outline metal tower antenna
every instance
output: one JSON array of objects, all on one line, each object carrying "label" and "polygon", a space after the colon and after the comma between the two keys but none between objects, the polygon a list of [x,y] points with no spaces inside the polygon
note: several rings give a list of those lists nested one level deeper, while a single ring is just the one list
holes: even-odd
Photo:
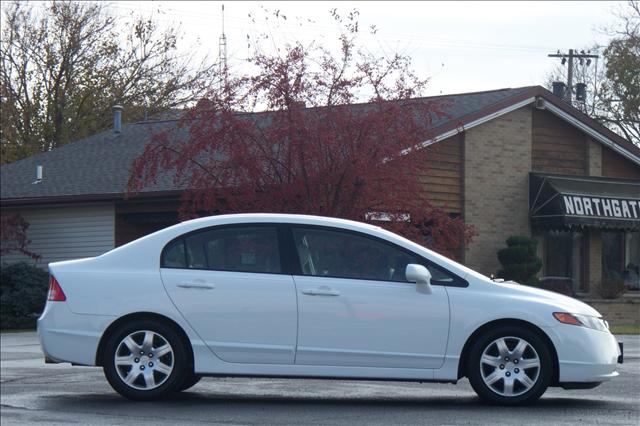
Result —
[{"label": "metal tower antenna", "polygon": [[224,30],[225,17],[224,16],[224,4],[222,4],[222,33],[219,39],[219,52],[220,68],[219,72],[222,77],[221,82],[222,85],[225,85],[227,81],[227,74],[228,70],[227,59],[227,42]]}]

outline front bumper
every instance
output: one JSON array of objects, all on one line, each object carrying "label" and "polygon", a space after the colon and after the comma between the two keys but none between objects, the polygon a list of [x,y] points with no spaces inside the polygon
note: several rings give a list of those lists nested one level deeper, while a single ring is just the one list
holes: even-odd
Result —
[{"label": "front bumper", "polygon": [[544,330],[552,341],[558,356],[559,373],[558,382],[563,383],[594,383],[606,381],[618,376],[617,365],[621,360],[622,350],[612,333],[599,331],[579,326],[562,324],[552,327],[548,327]]},{"label": "front bumper", "polygon": [[618,364],[622,364],[624,361],[624,351],[623,342],[618,342],[619,348],[619,355],[617,361]]}]

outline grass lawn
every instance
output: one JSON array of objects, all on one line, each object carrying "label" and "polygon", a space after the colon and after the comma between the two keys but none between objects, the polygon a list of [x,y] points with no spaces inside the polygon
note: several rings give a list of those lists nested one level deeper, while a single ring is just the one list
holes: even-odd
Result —
[{"label": "grass lawn", "polygon": [[640,325],[637,325],[628,324],[624,325],[614,325],[610,326],[610,329],[613,334],[636,334],[634,335],[640,334]]},{"label": "grass lawn", "polygon": [[30,332],[34,332],[37,330],[35,329],[4,329],[0,330],[1,333],[13,333]]}]

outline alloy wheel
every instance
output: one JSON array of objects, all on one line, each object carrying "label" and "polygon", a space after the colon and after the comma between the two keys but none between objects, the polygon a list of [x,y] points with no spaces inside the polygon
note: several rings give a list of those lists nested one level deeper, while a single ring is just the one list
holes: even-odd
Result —
[{"label": "alloy wheel", "polygon": [[173,349],[167,340],[163,336],[156,332],[148,330],[142,330],[131,333],[121,340],[117,347],[114,357],[114,364],[118,375],[124,384],[134,389],[148,391],[161,386],[169,377],[174,368],[175,358]]},{"label": "alloy wheel", "polygon": [[521,395],[532,389],[536,383],[540,374],[541,362],[537,352],[531,344],[522,338],[509,336],[510,337],[501,337],[491,342],[484,350],[480,358],[480,367],[481,377],[485,385],[495,393],[505,397],[513,397]]}]

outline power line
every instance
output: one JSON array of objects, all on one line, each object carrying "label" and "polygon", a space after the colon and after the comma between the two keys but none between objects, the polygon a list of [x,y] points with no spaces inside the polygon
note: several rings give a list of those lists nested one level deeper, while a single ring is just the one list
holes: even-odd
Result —
[{"label": "power line", "polygon": [[[551,47],[517,44],[481,42],[433,35],[429,35],[427,41],[424,35],[386,32],[382,35],[378,34],[380,38],[407,41],[418,41],[427,46],[458,47],[476,49],[495,50],[534,51],[547,50]],[[219,19],[221,14],[205,12],[192,12],[170,8],[166,9],[173,18],[162,18],[156,15],[154,19],[162,22],[175,23],[175,17],[181,17],[190,19],[189,26],[206,27],[210,28],[211,19]],[[246,30],[247,24],[266,29],[271,28],[267,23],[263,24],[243,17],[228,15],[225,19],[229,18],[236,23],[228,26],[237,30]],[[305,22],[304,33],[309,34],[327,36],[327,30],[336,30],[333,26],[320,24],[313,22]],[[110,8],[130,11],[143,12],[143,10],[120,3],[109,4]],[[280,29],[284,31],[296,29],[300,30],[300,25],[288,21],[279,23]],[[366,34],[362,34],[363,38],[367,38]]]}]

